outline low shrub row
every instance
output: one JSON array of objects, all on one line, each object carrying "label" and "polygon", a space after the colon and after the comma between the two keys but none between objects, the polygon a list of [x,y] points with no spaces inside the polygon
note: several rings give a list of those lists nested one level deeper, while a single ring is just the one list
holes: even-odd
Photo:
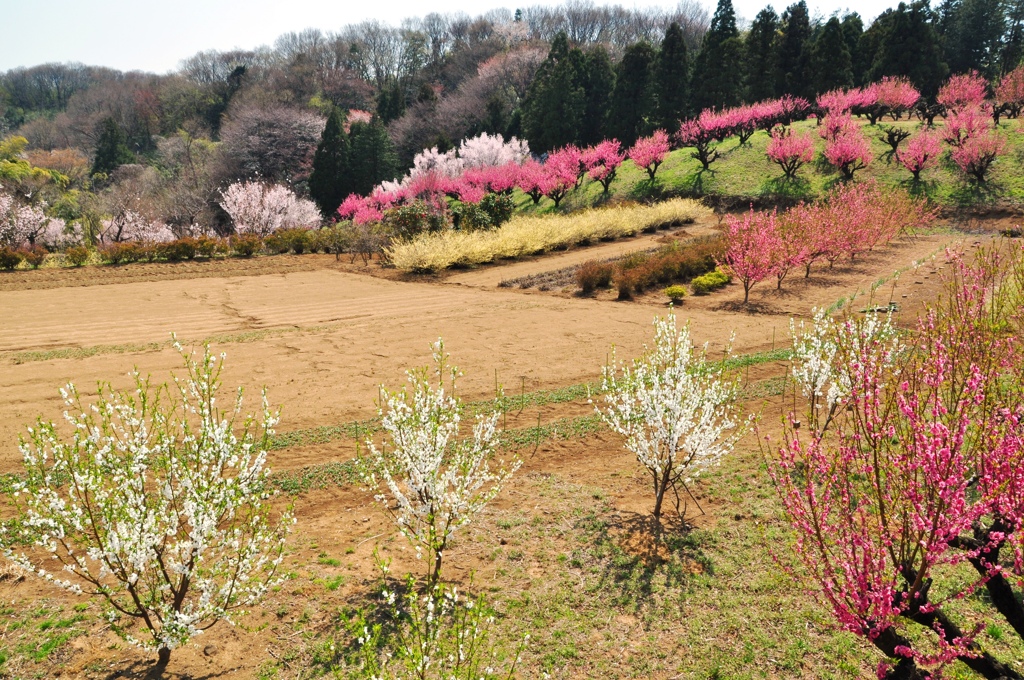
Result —
[{"label": "low shrub row", "polygon": [[518,216],[497,229],[472,231],[446,230],[436,233],[422,233],[414,238],[397,240],[384,251],[397,268],[414,271],[437,271],[452,267],[482,264],[505,258],[516,258],[603,239],[611,239],[693,222],[710,214],[710,210],[696,201],[688,199],[675,199],[648,206],[625,205],[558,216]]},{"label": "low shrub row", "polygon": [[715,270],[703,275],[693,278],[690,284],[695,295],[704,295],[726,286],[731,281],[731,277],[726,273],[716,268]]},{"label": "low shrub row", "polygon": [[725,243],[721,236],[711,236],[684,242],[676,242],[651,252],[633,253],[615,262],[586,262],[577,271],[577,283],[583,293],[590,293],[599,288],[606,288],[613,285],[617,288],[619,299],[626,300],[631,299],[633,295],[658,284],[685,282],[713,271],[724,253]]}]

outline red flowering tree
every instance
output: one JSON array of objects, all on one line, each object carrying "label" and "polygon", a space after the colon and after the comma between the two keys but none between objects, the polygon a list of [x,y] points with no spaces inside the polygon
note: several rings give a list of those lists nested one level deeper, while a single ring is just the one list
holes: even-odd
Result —
[{"label": "red flowering tree", "polygon": [[655,173],[668,154],[670,147],[669,135],[663,130],[657,130],[651,136],[639,139],[627,152],[627,156],[637,167],[645,170],[653,183],[655,177]]}]

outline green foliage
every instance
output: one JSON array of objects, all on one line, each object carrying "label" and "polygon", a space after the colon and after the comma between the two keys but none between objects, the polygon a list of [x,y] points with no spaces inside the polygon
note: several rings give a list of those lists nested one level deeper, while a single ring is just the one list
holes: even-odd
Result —
[{"label": "green foliage", "polygon": [[687,290],[685,286],[676,284],[668,287],[663,290],[663,293],[674,302],[679,301],[686,296]]},{"label": "green foliage", "polygon": [[177,239],[160,245],[156,252],[165,259],[171,262],[194,259],[198,252],[198,242],[195,238],[185,237],[187,238]]},{"label": "green foliage", "polygon": [[399,171],[397,156],[392,142],[382,121],[376,115],[369,123],[355,122],[350,126],[349,137],[350,152],[349,159],[349,175],[351,179],[351,192],[366,195],[379,183],[395,179]]},{"label": "green foliage", "polygon": [[98,139],[91,174],[95,175],[99,174],[108,175],[120,165],[131,163],[135,161],[134,155],[128,147],[125,136],[119,125],[113,119],[108,117],[99,124]]},{"label": "green foliage", "polygon": [[773,98],[776,94],[773,66],[773,51],[779,26],[779,17],[771,6],[761,10],[756,16],[745,38],[744,45],[745,94],[747,101],[758,101]]},{"label": "green foliage", "polygon": [[317,205],[323,215],[329,216],[333,215],[342,202],[351,192],[349,176],[349,139],[345,129],[345,122],[342,112],[338,109],[334,109],[329,116],[313,159],[312,170],[309,180],[309,188],[310,196]]},{"label": "green foliage", "polygon": [[548,57],[541,65],[529,87],[522,106],[524,132],[532,150],[536,152],[551,151],[566,145],[579,142],[582,125],[587,116],[586,59],[579,48],[569,48],[568,36],[561,31],[552,42]]},{"label": "green foliage", "polygon": [[509,221],[513,216],[515,209],[515,202],[511,195],[494,193],[487,193],[479,203],[480,208],[487,216],[491,226],[497,228]]},{"label": "green foliage", "polygon": [[730,277],[725,273],[716,269],[716,270],[694,278],[690,282],[694,295],[704,295],[721,288],[727,285],[730,281]]},{"label": "green foliage", "polygon": [[[396,237],[408,238],[425,231],[438,231],[447,225],[447,217],[443,212],[421,200],[417,200],[405,205],[397,206],[384,211],[381,223],[386,231]],[[481,219],[487,219],[486,213],[481,213]]]},{"label": "green foliage", "polygon": [[453,219],[453,225],[457,228],[464,231],[473,231],[492,228],[496,226],[492,223],[490,215],[479,205],[471,203],[465,203],[457,202],[452,204],[451,208],[451,212]]},{"label": "green foliage", "polygon": [[810,48],[808,75],[814,93],[821,93],[840,88],[851,88],[854,83],[853,64],[842,26],[836,17],[832,17],[825,25]]},{"label": "green foliage", "polygon": [[607,134],[607,120],[610,102],[616,81],[615,70],[607,51],[603,46],[599,45],[592,48],[586,53],[583,66],[582,85],[584,92],[584,114],[578,131],[577,140],[579,144],[585,146],[594,145],[604,140]]},{"label": "green foliage", "polygon": [[943,59],[939,37],[933,22],[934,16],[927,0],[916,0],[909,4],[902,3],[894,10],[882,15],[866,33],[865,38],[879,26],[876,36],[878,43],[870,73],[870,79],[877,80],[884,76],[906,76],[914,83],[925,97],[934,97],[949,72],[949,68]]},{"label": "green foliage", "polygon": [[807,48],[811,35],[810,19],[806,0],[798,0],[783,12],[781,20],[781,34],[777,41],[775,50],[776,82],[776,90],[778,94],[786,93],[813,98],[814,93],[809,86],[807,75]]},{"label": "green foliage", "polygon": [[689,108],[689,91],[688,86],[690,78],[688,53],[682,30],[677,22],[672,22],[666,31],[654,64],[653,85],[655,101],[655,127],[659,127],[671,133],[678,129],[680,121],[687,115]]},{"label": "green foliage", "polygon": [[608,113],[607,128],[608,136],[618,139],[626,147],[631,146],[639,137],[649,134],[655,106],[653,79],[653,72],[656,56],[654,49],[647,43],[642,42],[628,46],[616,70],[615,86],[612,95]]},{"label": "green foliage", "polygon": [[47,254],[46,250],[40,246],[36,245],[32,245],[22,249],[21,254],[23,259],[31,268],[36,269],[43,264]]}]

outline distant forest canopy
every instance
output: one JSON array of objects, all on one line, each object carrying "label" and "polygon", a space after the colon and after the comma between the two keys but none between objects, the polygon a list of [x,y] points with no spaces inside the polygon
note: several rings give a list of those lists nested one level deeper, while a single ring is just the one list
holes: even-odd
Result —
[{"label": "distant forest canopy", "polygon": [[[684,0],[673,9],[629,9],[573,0],[561,6],[492,11],[477,17],[434,13],[393,26],[373,20],[328,33],[315,28],[280,36],[273,46],[249,51],[201,52],[183,61],[179,70],[165,76],[74,64],[47,64],[0,73],[0,136],[6,146],[14,183],[22,198],[70,221],[131,196],[140,209],[169,224],[218,223],[218,193],[231,182],[258,177],[308,195],[313,158],[329,117],[338,119],[330,134],[343,136],[347,155],[362,162],[360,185],[399,177],[423,148],[450,149],[462,139],[484,133],[520,137],[538,154],[569,143],[590,144],[613,136],[627,144],[657,128],[677,131],[679,120],[705,108],[731,106],[790,94],[810,98],[833,89],[864,85],[885,76],[906,76],[929,98],[950,74],[976,70],[992,83],[1021,63],[1024,52],[1024,0],[945,0],[934,9],[924,0],[888,9],[868,25],[855,13],[814,20],[802,0],[778,12],[769,5],[744,26],[739,25],[730,0],[720,0],[713,14],[696,0]],[[0,184],[11,190],[11,173],[0,170]]]}]

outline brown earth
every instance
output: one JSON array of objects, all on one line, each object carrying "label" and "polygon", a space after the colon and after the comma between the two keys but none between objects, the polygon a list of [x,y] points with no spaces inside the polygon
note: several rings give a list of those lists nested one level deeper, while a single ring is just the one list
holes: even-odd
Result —
[{"label": "brown earth", "polygon": [[[379,384],[400,385],[404,369],[427,363],[430,343],[440,336],[465,375],[462,392],[468,400],[490,396],[497,381],[514,393],[594,381],[613,344],[623,358],[635,355],[650,337],[652,316],[667,311],[660,293],[650,293],[632,302],[616,302],[608,291],[586,299],[568,291],[540,292],[497,288],[500,279],[557,269],[584,259],[607,257],[638,247],[633,243],[610,243],[522,263],[414,281],[368,276],[325,255],[172,265],[136,265],[114,268],[28,272],[0,276],[0,473],[18,470],[17,436],[36,415],[55,420],[62,411],[56,388],[71,379],[87,394],[99,379],[125,387],[132,366],[162,381],[181,361],[166,344],[172,331],[189,344],[211,338],[228,355],[225,385],[266,386],[272,402],[284,405],[280,432],[372,418]],[[295,497],[298,521],[287,566],[297,575],[264,609],[245,618],[245,629],[220,625],[174,655],[167,678],[251,678],[267,663],[275,663],[284,677],[301,677],[300,668],[281,659],[316,631],[327,630],[336,607],[365,596],[373,581],[372,550],[380,545],[396,560],[395,571],[419,568],[382,512],[355,486],[331,487]],[[852,309],[895,301],[908,319],[936,294],[944,247],[960,244],[970,248],[988,239],[945,231],[906,239],[829,270],[817,268],[807,280],[797,271],[779,292],[768,281],[755,288],[746,307],[738,284],[710,296],[689,298],[676,311],[715,355],[731,337],[735,354],[764,351],[787,344],[789,320],[859,292]],[[509,580],[494,557],[502,519],[563,522],[566,499],[603,504],[627,552],[647,550],[640,526],[650,505],[647,483],[615,435],[603,431],[578,438],[547,441],[525,455],[524,469],[447,556],[453,580],[475,571],[475,582],[512,593],[532,586]],[[83,621],[91,635],[76,637],[38,664],[13,655],[4,668],[11,676],[144,677],[151,657],[120,644],[106,628]],[[33,579],[0,579],[0,599],[16,616],[44,603],[68,608],[77,601]],[[281,471],[353,457],[354,441],[338,440],[326,444],[295,446],[270,452],[270,467]],[[585,400],[530,410],[513,417],[513,428],[592,413]],[[594,653],[615,667],[630,652],[620,644],[635,622],[627,615],[607,624],[606,643],[595,644]],[[734,519],[730,505],[696,492],[705,512],[694,523],[711,529]],[[526,581],[539,583],[553,566],[540,561],[516,566]],[[783,363],[751,368],[750,381],[784,373]],[[316,584],[333,575],[345,575],[343,586],[328,592]],[[591,677],[586,661],[567,666],[567,677]],[[20,632],[0,629],[0,649],[14,646]],[[317,562],[324,551],[341,560],[338,568]],[[742,448],[748,456],[757,445],[747,441]],[[747,405],[752,411],[764,407],[759,399]],[[650,677],[672,677],[675,673],[658,671]]]}]

